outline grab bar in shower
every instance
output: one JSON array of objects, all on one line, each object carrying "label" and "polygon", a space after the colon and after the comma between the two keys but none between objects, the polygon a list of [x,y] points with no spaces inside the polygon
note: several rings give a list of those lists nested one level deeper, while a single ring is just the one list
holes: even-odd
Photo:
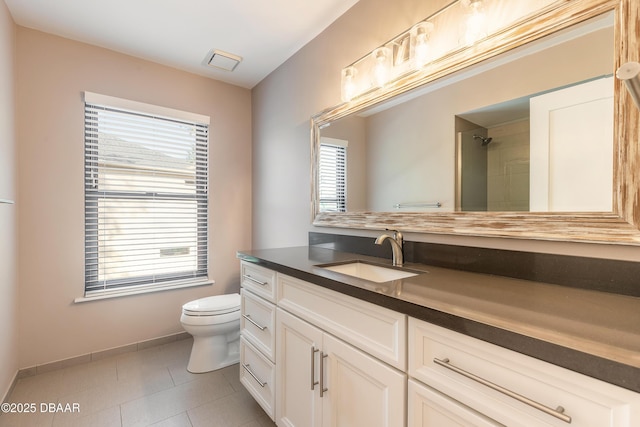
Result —
[{"label": "grab bar in shower", "polygon": [[9,204],[14,204],[14,201],[12,200],[4,199],[0,199],[0,203]]}]

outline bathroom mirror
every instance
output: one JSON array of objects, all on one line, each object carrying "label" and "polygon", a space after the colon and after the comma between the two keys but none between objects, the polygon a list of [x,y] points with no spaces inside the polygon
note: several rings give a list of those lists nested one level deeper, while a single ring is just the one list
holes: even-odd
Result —
[{"label": "bathroom mirror", "polygon": [[[635,207],[638,189],[635,167],[638,161],[638,112],[621,84],[611,76],[620,63],[637,60],[638,51],[633,29],[638,17],[638,6],[630,1],[578,0],[570,2],[559,2],[536,16],[484,40],[474,47],[456,52],[431,64],[429,69],[404,77],[391,86],[322,112],[312,118],[312,198],[313,224],[320,226],[380,229],[389,228],[419,232],[582,241],[603,241],[640,245],[639,221],[640,209]],[[594,117],[607,116],[604,123],[594,126],[609,142],[594,145],[600,150],[587,161],[585,151],[577,154],[568,142],[554,143],[569,152],[555,169],[566,170],[568,165],[585,165],[586,176],[600,174],[594,181],[599,186],[598,204],[584,198],[565,203],[576,191],[570,187],[563,196],[559,189],[565,184],[543,179],[552,175],[549,165],[541,165],[533,156],[530,164],[513,158],[498,167],[527,173],[526,184],[534,200],[521,204],[470,205],[470,210],[461,203],[461,135],[467,131],[476,150],[498,149],[504,129],[487,129],[487,123],[507,124],[523,133],[522,115],[497,117],[498,114],[516,114],[515,107],[525,105],[528,115],[529,98],[605,80],[604,110],[598,110]],[[347,196],[345,206],[320,204],[318,183],[320,143],[347,145]],[[543,63],[556,65],[549,72],[535,67]],[[549,194],[537,194],[549,190],[561,195],[552,203]],[[383,140],[392,140],[394,144],[383,146]],[[567,174],[570,182],[579,173]],[[468,191],[474,194],[482,191],[475,188]],[[538,151],[527,147],[532,156]],[[347,212],[331,212],[326,209],[343,210]],[[537,121],[533,129],[541,129]],[[479,123],[484,130],[474,128]]]}]

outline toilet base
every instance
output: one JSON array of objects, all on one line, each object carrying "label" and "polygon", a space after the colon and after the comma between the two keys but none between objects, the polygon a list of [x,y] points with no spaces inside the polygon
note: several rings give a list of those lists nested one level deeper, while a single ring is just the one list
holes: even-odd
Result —
[{"label": "toilet base", "polygon": [[194,337],[194,341],[187,369],[190,373],[204,373],[220,369],[234,364],[239,363],[239,339],[228,343],[226,335],[221,336],[203,337]]}]

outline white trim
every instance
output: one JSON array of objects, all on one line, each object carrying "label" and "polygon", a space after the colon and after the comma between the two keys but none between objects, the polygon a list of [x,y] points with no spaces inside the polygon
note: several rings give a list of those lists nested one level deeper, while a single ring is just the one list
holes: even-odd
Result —
[{"label": "white trim", "polygon": [[159,116],[174,119],[178,119],[196,123],[210,125],[210,117],[203,115],[145,103],[120,98],[84,91],[84,101],[87,103],[117,108],[132,111],[139,112],[155,116]]},{"label": "white trim", "polygon": [[81,303],[94,301],[149,293],[193,287],[213,285],[216,281],[206,279],[205,280],[195,281],[180,281],[149,285],[145,286],[129,287],[118,289],[102,291],[93,291],[82,297],[75,298],[73,303]]}]

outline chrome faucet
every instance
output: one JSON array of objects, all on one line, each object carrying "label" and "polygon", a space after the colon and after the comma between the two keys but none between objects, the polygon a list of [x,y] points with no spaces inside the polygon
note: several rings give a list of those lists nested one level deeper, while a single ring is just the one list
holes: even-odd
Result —
[{"label": "chrome faucet", "polygon": [[388,238],[392,248],[392,264],[395,266],[403,266],[403,238],[402,234],[398,231],[393,231],[393,237],[386,234],[383,234],[376,239],[375,244],[380,245]]}]

